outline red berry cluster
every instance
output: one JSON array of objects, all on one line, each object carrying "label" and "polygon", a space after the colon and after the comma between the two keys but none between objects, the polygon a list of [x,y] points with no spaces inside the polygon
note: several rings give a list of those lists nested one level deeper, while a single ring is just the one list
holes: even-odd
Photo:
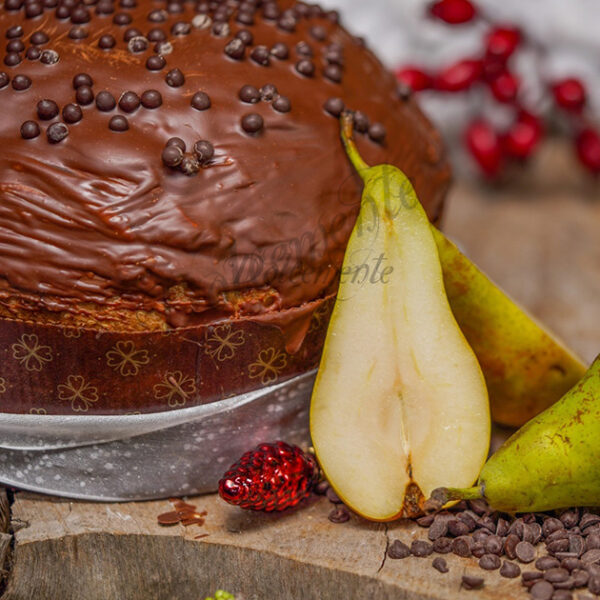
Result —
[{"label": "red berry cluster", "polygon": [[[482,55],[461,60],[435,73],[430,72],[415,66],[405,66],[398,69],[396,73],[398,79],[416,92],[424,90],[435,90],[441,92],[463,92],[476,85],[486,86],[495,101],[514,107],[514,120],[506,131],[497,131],[490,122],[482,118],[477,118],[467,126],[465,133],[465,145],[485,176],[495,178],[507,162],[524,160],[531,156],[543,137],[544,127],[541,117],[526,110],[519,102],[520,79],[511,69],[511,58],[525,42],[519,29],[510,25],[490,27],[486,33],[484,48]],[[584,112],[586,105],[586,91],[583,83],[574,77],[552,82],[549,86],[556,106],[568,117],[574,136],[575,149],[581,163],[593,174],[600,174],[600,134],[587,122]],[[462,25],[482,16],[470,0],[438,0],[429,6],[429,15],[451,25]]]},{"label": "red berry cluster", "polygon": [[247,452],[227,471],[219,482],[219,494],[226,502],[248,509],[270,511],[279,511],[296,505],[310,493],[319,476],[319,470],[314,458],[296,446],[280,441],[272,443],[264,443]]}]

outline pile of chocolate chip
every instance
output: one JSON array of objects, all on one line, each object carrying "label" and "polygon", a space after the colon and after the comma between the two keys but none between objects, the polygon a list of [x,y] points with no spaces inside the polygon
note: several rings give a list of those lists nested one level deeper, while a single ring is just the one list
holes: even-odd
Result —
[{"label": "pile of chocolate chip", "polygon": [[[450,509],[416,519],[417,524],[428,529],[428,541],[415,539],[409,547],[398,539],[389,545],[388,556],[393,559],[401,559],[409,556],[428,557],[434,553],[441,554],[453,553],[464,558],[475,557],[481,570],[498,570],[501,576],[508,578],[521,577],[522,585],[527,588],[535,600],[573,600],[573,590],[580,589],[577,600],[591,600],[600,593],[600,514],[595,510],[571,508],[552,515],[548,513],[529,513],[513,518],[494,511],[482,499],[459,503]],[[463,575],[462,584],[463,589],[478,589],[484,586],[484,578],[476,575]],[[433,559],[432,566],[443,574],[449,570],[445,560],[439,556]],[[545,549],[545,555],[537,557],[540,549]],[[536,569],[521,570],[530,564]]]}]

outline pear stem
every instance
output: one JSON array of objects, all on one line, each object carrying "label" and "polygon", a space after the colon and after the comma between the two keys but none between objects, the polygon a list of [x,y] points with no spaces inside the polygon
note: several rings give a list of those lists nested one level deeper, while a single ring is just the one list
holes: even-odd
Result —
[{"label": "pear stem", "polygon": [[469,488],[447,488],[448,498],[450,500],[469,500],[480,499],[484,498],[481,486],[476,486]]},{"label": "pear stem", "polygon": [[370,167],[361,157],[354,140],[353,135],[353,114],[348,111],[344,111],[340,118],[341,137],[347,154],[354,167],[363,180],[365,180],[366,172]]}]

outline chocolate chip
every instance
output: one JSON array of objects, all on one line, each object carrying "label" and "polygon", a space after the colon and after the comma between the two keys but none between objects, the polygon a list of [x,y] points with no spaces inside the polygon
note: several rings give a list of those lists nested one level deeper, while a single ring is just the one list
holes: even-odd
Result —
[{"label": "chocolate chip", "polygon": [[463,536],[469,533],[469,527],[463,522],[458,519],[453,519],[448,522],[448,530],[451,535],[455,537]]},{"label": "chocolate chip", "polygon": [[278,91],[275,85],[268,83],[261,87],[259,91],[261,99],[266,102],[269,102],[278,96]]},{"label": "chocolate chip", "polygon": [[86,85],[81,85],[83,86],[78,87],[76,91],[76,99],[78,104],[86,106],[92,103],[94,99],[94,95],[93,91],[91,87]]},{"label": "chocolate chip", "polygon": [[531,587],[530,591],[531,597],[535,600],[551,600],[554,590],[553,585],[546,581],[538,581]]},{"label": "chocolate chip", "polygon": [[128,41],[128,51],[134,54],[144,52],[148,49],[149,43],[148,39],[141,35],[139,35],[132,38]]},{"label": "chocolate chip", "polygon": [[575,569],[572,573],[574,587],[582,587],[587,585],[590,575],[586,570],[582,569]]},{"label": "chocolate chip", "polygon": [[543,573],[536,571],[526,571],[522,573],[522,583],[525,585],[536,582],[537,581],[543,579]]},{"label": "chocolate chip", "polygon": [[69,103],[63,107],[62,114],[63,120],[67,123],[71,124],[79,122],[82,119],[83,115],[81,108],[77,104]]},{"label": "chocolate chip", "polygon": [[110,119],[109,123],[109,127],[112,131],[121,132],[127,131],[129,128],[129,124],[127,118],[121,115],[115,115]]},{"label": "chocolate chip", "polygon": [[578,509],[568,509],[561,514],[559,518],[560,520],[567,529],[571,529],[571,528],[576,526],[579,522],[579,513]]},{"label": "chocolate chip", "polygon": [[585,543],[585,549],[587,550],[596,549],[600,549],[600,533],[594,532],[589,534],[586,538]]},{"label": "chocolate chip", "polygon": [[572,552],[556,552],[554,555],[557,559],[561,561],[561,562],[566,559],[574,559],[579,560],[578,556],[580,556],[576,553]]},{"label": "chocolate chip", "polygon": [[323,106],[324,110],[331,115],[335,117],[339,117],[345,108],[345,104],[341,98],[330,98],[326,100]]},{"label": "chocolate chip", "polygon": [[[194,145],[194,153],[197,159],[201,165],[206,164],[214,155],[214,147],[209,141],[203,140],[198,140]],[[325,493],[329,492],[330,487],[328,487]]]},{"label": "chocolate chip", "polygon": [[344,506],[340,505],[334,508],[328,515],[328,519],[334,523],[342,523],[346,522],[350,519],[350,515],[347,509]]},{"label": "chocolate chip", "polygon": [[79,73],[73,77],[72,85],[73,84],[73,89],[77,89],[82,86],[93,86],[93,80],[89,74],[85,73]]},{"label": "chocolate chip", "polygon": [[243,116],[241,121],[241,125],[244,131],[253,134],[259,132],[263,128],[264,124],[263,118],[259,114],[255,113],[251,113]]},{"label": "chocolate chip", "polygon": [[335,83],[340,83],[342,80],[343,73],[341,68],[335,64],[329,64],[324,67],[323,73],[325,78]]},{"label": "chocolate chip", "polygon": [[433,547],[435,553],[444,554],[452,552],[452,539],[445,537],[441,537],[433,540]]},{"label": "chocolate chip", "polygon": [[429,540],[434,541],[439,538],[445,536],[448,532],[448,524],[447,519],[442,518],[438,517],[434,519],[430,527],[428,532],[428,536]]},{"label": "chocolate chip", "polygon": [[144,108],[151,109],[156,109],[162,105],[162,97],[159,91],[152,89],[144,91],[141,97],[141,103]]},{"label": "chocolate chip", "polygon": [[482,542],[487,552],[492,554],[501,555],[503,551],[503,541],[498,535],[491,534]]},{"label": "chocolate chip", "polygon": [[163,56],[159,55],[154,55],[149,57],[146,61],[146,69],[153,71],[158,71],[162,69],[166,66],[166,61]]},{"label": "chocolate chip", "polygon": [[540,570],[543,571],[554,568],[558,568],[560,565],[560,561],[554,557],[548,556],[544,556],[537,559],[535,563],[535,567]]},{"label": "chocolate chip", "polygon": [[26,57],[30,60],[37,60],[40,58],[41,54],[41,50],[35,46],[31,46],[27,49],[26,53]]},{"label": "chocolate chip", "polygon": [[414,540],[411,544],[410,550],[413,555],[417,557],[425,557],[430,555],[433,551],[433,545],[423,540]]},{"label": "chocolate chip", "polygon": [[58,62],[60,58],[58,53],[53,50],[49,49],[43,51],[41,55],[40,60],[43,64],[52,65]]},{"label": "chocolate chip", "polygon": [[205,92],[199,91],[194,94],[191,100],[191,106],[197,110],[201,111],[206,110],[211,107],[211,101],[209,96]]},{"label": "chocolate chip", "polygon": [[598,575],[591,575],[588,581],[587,587],[590,592],[597,595],[600,595],[600,576]]},{"label": "chocolate chip", "polygon": [[325,479],[323,479],[317,483],[313,490],[315,494],[320,495],[322,496],[326,494],[327,488],[328,490],[330,486],[329,482]]},{"label": "chocolate chip", "polygon": [[515,549],[515,553],[520,562],[525,563],[530,563],[535,559],[536,553],[535,547],[529,542],[525,541],[521,541],[516,545]]},{"label": "chocolate chip", "polygon": [[190,23],[182,21],[180,21],[173,24],[171,28],[171,34],[175,36],[184,36],[190,34],[192,28]]},{"label": "chocolate chip", "polygon": [[286,60],[289,56],[289,49],[286,44],[281,42],[276,42],[272,47],[270,51],[271,55],[276,58],[280,60]]},{"label": "chocolate chip", "polygon": [[239,38],[234,38],[227,43],[224,49],[224,53],[229,57],[235,60],[240,60],[244,57],[245,53],[246,46]]},{"label": "chocolate chip", "polygon": [[481,577],[470,575],[463,575],[461,579],[461,586],[468,590],[479,589],[483,587],[484,583],[484,579]]},{"label": "chocolate chip", "polygon": [[333,489],[330,486],[326,493],[326,496],[328,500],[332,503],[336,504],[340,504],[343,502],[342,501]]},{"label": "chocolate chip", "polygon": [[98,41],[98,47],[102,49],[107,50],[112,48],[116,45],[116,41],[114,37],[109,34],[105,34],[100,37]]},{"label": "chocolate chip", "polygon": [[166,83],[171,87],[181,87],[185,82],[185,77],[183,73],[180,69],[177,68],[170,70],[167,74],[165,78]]},{"label": "chocolate chip", "polygon": [[130,14],[122,12],[118,13],[116,13],[113,18],[113,23],[117,25],[122,26],[130,24],[132,20],[132,18]]},{"label": "chocolate chip", "polygon": [[161,156],[163,163],[167,166],[172,168],[177,166],[182,162],[184,154],[182,150],[177,146],[172,145],[164,148]]},{"label": "chocolate chip", "polygon": [[544,571],[544,579],[552,583],[556,583],[568,580],[569,572],[565,569],[559,567],[555,568],[548,569]]},{"label": "chocolate chip", "polygon": [[569,540],[564,538],[560,539],[556,539],[546,544],[546,548],[549,553],[552,554],[559,552],[563,552],[568,551],[569,545]]},{"label": "chocolate chip", "polygon": [[387,554],[389,558],[394,559],[403,559],[408,557],[412,554],[408,546],[399,540],[396,540],[390,544],[387,550]]},{"label": "chocolate chip", "polygon": [[491,511],[487,503],[482,499],[474,499],[468,501],[468,505],[472,511],[479,515],[489,514]]},{"label": "chocolate chip", "polygon": [[484,554],[479,560],[479,565],[482,569],[489,570],[494,570],[500,568],[501,564],[500,558],[495,554]]},{"label": "chocolate chip", "polygon": [[454,539],[452,543],[452,549],[453,553],[459,556],[466,558],[471,556],[471,547],[472,543],[470,538],[466,536],[462,536]]},{"label": "chocolate chip", "polygon": [[586,540],[580,535],[569,535],[569,552],[575,553],[580,557],[586,549]]},{"label": "chocolate chip", "polygon": [[22,60],[20,54],[13,52],[9,53],[7,53],[4,58],[4,63],[8,66],[15,66],[19,64]]},{"label": "chocolate chip", "polygon": [[599,563],[600,559],[600,549],[595,548],[586,551],[581,557],[582,562],[585,564]]},{"label": "chocolate chip", "polygon": [[546,542],[552,542],[558,540],[568,539],[568,533],[564,528],[562,529],[556,530],[546,537]]},{"label": "chocolate chip", "polygon": [[434,568],[441,573],[447,573],[449,570],[447,563],[445,559],[441,557],[437,557],[433,559],[432,564],[433,568]]},{"label": "chocolate chip", "polygon": [[508,521],[502,518],[499,518],[497,523],[496,530],[496,535],[503,538],[504,537],[508,534],[509,526],[509,525]]},{"label": "chocolate chip", "polygon": [[315,65],[311,60],[307,59],[301,59],[296,63],[295,67],[297,72],[306,77],[313,77],[315,72]]},{"label": "chocolate chip", "polygon": [[[22,37],[24,33],[22,26],[18,25],[11,27],[7,29],[5,35],[7,39],[12,39]],[[6,9],[6,5],[5,3],[5,7]]]},{"label": "chocolate chip", "polygon": [[40,135],[40,128],[37,122],[30,120],[24,122],[21,126],[20,130],[21,136],[25,139],[34,139]]},{"label": "chocolate chip", "polygon": [[12,81],[12,85],[13,89],[20,91],[28,89],[32,83],[31,79],[25,75],[19,74],[14,77]]},{"label": "chocolate chip", "polygon": [[58,122],[50,125],[47,130],[47,138],[50,143],[59,143],[67,137],[69,133],[67,126],[63,123]]},{"label": "chocolate chip", "polygon": [[114,98],[110,92],[106,91],[102,91],[97,94],[96,99],[96,104],[97,108],[101,111],[106,112],[113,110],[116,106],[116,102]]},{"label": "chocolate chip", "polygon": [[552,596],[552,600],[573,600],[573,596],[571,592],[570,592],[565,589],[555,589],[555,590]]},{"label": "chocolate chip", "polygon": [[242,102],[246,102],[249,104],[254,104],[260,100],[260,92],[252,85],[244,85],[238,93],[239,98]]},{"label": "chocolate chip", "polygon": [[579,525],[582,531],[588,527],[593,525],[600,524],[600,515],[598,515],[593,513],[585,512],[582,516],[580,520]]},{"label": "chocolate chip", "polygon": [[37,113],[39,118],[43,120],[48,120],[52,119],[57,116],[59,112],[59,108],[56,102],[52,100],[48,99],[42,99],[37,104]]},{"label": "chocolate chip", "polygon": [[483,543],[479,542],[476,542],[471,545],[471,553],[477,558],[481,558],[486,552]]},{"label": "chocolate chip", "polygon": [[518,577],[521,573],[520,567],[516,564],[512,562],[504,560],[499,572],[502,577],[509,578],[514,578]]},{"label": "chocolate chip", "polygon": [[528,525],[529,531],[531,534],[531,538],[530,542],[534,545],[539,543],[543,535],[541,526],[538,522],[533,522]]},{"label": "chocolate chip", "polygon": [[258,45],[252,49],[250,56],[253,61],[258,64],[264,66],[268,66],[270,63],[270,55],[269,51],[267,47],[263,45]]},{"label": "chocolate chip", "polygon": [[558,530],[564,529],[564,525],[560,520],[553,517],[548,517],[550,518],[545,519],[542,525],[542,530],[544,537],[548,537],[550,535],[554,532]]}]

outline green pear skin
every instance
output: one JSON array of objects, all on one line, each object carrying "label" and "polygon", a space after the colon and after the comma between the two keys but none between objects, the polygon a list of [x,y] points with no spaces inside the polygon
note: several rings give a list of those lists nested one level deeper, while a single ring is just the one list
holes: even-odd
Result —
[{"label": "green pear skin", "polygon": [[512,436],[487,462],[482,470],[477,487],[465,490],[448,489],[449,499],[484,497],[494,509],[509,513],[542,511],[573,506],[600,506],[600,355],[594,362],[585,375],[561,400],[530,421]]},{"label": "green pear skin", "polygon": [[464,255],[438,230],[432,226],[442,266],[445,288],[454,315],[466,338],[476,354],[484,374],[489,393],[492,418],[495,422],[508,426],[519,427],[561,398],[586,373],[586,366],[554,336],[497,286]]}]

